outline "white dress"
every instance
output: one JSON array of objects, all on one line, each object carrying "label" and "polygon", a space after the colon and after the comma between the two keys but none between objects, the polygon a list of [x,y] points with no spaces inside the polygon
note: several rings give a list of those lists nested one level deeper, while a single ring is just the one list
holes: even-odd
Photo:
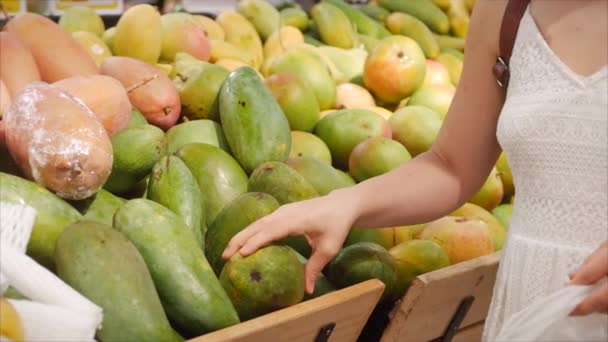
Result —
[{"label": "white dress", "polygon": [[511,166],[516,192],[513,215],[500,265],[491,305],[484,332],[484,341],[493,341],[506,319],[540,298],[564,286],[568,280],[568,274],[576,269],[608,236],[608,66],[604,67],[587,78],[574,72],[556,56],[544,39],[530,14],[527,10],[521,21],[511,60],[511,78],[504,107],[498,123],[497,136]]}]

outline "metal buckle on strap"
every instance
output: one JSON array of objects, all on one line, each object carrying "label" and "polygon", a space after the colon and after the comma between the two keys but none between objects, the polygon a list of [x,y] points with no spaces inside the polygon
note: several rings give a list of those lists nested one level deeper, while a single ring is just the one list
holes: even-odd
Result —
[{"label": "metal buckle on strap", "polygon": [[503,88],[506,88],[508,85],[510,73],[509,71],[509,67],[501,56],[498,56],[497,59],[496,63],[493,67],[493,72],[497,80],[498,85]]}]

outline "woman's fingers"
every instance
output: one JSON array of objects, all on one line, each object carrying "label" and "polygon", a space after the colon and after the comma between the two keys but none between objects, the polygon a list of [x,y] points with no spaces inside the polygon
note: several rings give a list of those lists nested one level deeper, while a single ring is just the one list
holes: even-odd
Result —
[{"label": "woman's fingers", "polygon": [[589,256],[578,270],[573,273],[571,283],[578,285],[590,285],[595,283],[604,277],[608,274],[608,243],[604,242],[591,256]]},{"label": "woman's fingers", "polygon": [[[330,247],[321,247],[314,250],[311,256],[307,262],[305,268],[305,285],[307,293],[312,294],[314,290],[314,286],[316,279],[326,265],[337,252],[337,249]],[[321,246],[325,246],[324,245],[320,243]]]},{"label": "woman's fingers", "polygon": [[282,227],[279,229],[272,227],[265,227],[265,228],[258,230],[257,233],[247,240],[243,246],[241,247],[239,251],[242,256],[247,256],[253,253],[258,250],[258,249],[267,245],[273,241],[281,239],[286,237],[290,234],[291,230],[288,228]]},{"label": "woman's fingers", "polygon": [[266,225],[266,220],[263,218],[255,222],[245,229],[235,235],[230,241],[224,251],[222,256],[226,260],[233,256],[247,241],[259,231],[263,229]]},{"label": "woman's fingers", "polygon": [[608,282],[604,282],[602,285],[596,288],[575,308],[571,314],[573,316],[581,316],[590,314],[595,312],[599,312],[608,313]]}]

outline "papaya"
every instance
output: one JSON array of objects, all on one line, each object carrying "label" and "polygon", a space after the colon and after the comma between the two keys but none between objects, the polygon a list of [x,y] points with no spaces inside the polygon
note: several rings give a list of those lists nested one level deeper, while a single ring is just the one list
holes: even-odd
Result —
[{"label": "papaya", "polygon": [[382,136],[390,136],[390,128],[385,120],[375,113],[368,110],[360,109],[345,109],[333,112],[323,118],[317,123],[314,133],[325,142],[331,151],[333,163],[339,168],[347,169],[348,165],[348,160],[351,152],[357,144],[371,137]]},{"label": "papaya", "polygon": [[27,248],[27,254],[42,265],[52,270],[54,269],[54,261],[53,257],[57,238],[66,226],[81,219],[82,215],[68,203],[37,184],[19,177],[0,172],[0,202],[4,202],[20,204],[24,204],[36,210],[36,215],[29,242]]},{"label": "papaya", "polygon": [[0,78],[7,88],[9,93],[14,97],[29,84],[41,80],[41,77],[35,60],[28,48],[22,44],[14,33],[6,32],[0,32],[0,51],[3,51],[0,55]]},{"label": "papaya", "polygon": [[99,69],[93,59],[87,52],[71,35],[54,22],[46,17],[32,13],[22,13],[9,20],[2,30],[14,34],[25,47],[30,51],[36,62],[42,80],[51,83],[66,78],[76,76],[94,75],[99,73]]},{"label": "papaya", "polygon": [[115,228],[125,234],[141,254],[149,269],[168,317],[181,329],[189,333],[199,335],[239,323],[239,317],[206,259],[192,231],[175,213],[159,204],[145,199],[134,199],[126,203],[117,211],[114,221]]},{"label": "papaya", "polygon": [[506,229],[502,223],[490,212],[475,204],[470,203],[466,203],[451,213],[450,216],[463,217],[470,219],[482,220],[488,227],[495,251],[501,250],[506,239]]},{"label": "papaya", "polygon": [[322,41],[329,45],[342,48],[349,49],[355,47],[357,43],[357,36],[352,24],[347,15],[343,13],[340,9],[334,5],[327,2],[321,2],[316,4],[311,8],[310,13],[311,17],[315,24],[319,32]]},{"label": "papaya", "polygon": [[148,340],[172,342],[184,340],[172,328],[164,311],[151,276],[142,256],[130,241],[120,232],[107,225],[88,221],[81,221],[68,226],[58,238],[54,256],[59,277],[73,288],[103,309],[103,321],[100,329],[95,333],[100,341],[137,341]]},{"label": "papaya", "polygon": [[65,30],[71,33],[82,31],[89,32],[100,38],[105,30],[105,26],[101,17],[91,8],[84,6],[71,6],[65,10],[59,19],[58,24]]},{"label": "papaya", "polygon": [[290,26],[298,28],[302,32],[306,30],[308,26],[308,21],[309,21],[307,13],[303,10],[299,8],[293,7],[288,7],[290,8],[285,8],[280,11],[280,18],[282,26]]},{"label": "papaya", "polygon": [[168,153],[173,154],[178,151],[181,147],[191,143],[204,143],[218,147],[229,153],[229,149],[221,127],[217,122],[209,120],[194,120],[179,124],[168,130],[166,134],[168,145]]},{"label": "papaya", "polygon": [[[305,292],[303,300],[304,301],[311,299],[316,298],[329,293],[335,291],[336,289],[331,282],[327,279],[323,273],[319,273],[319,274],[315,280],[314,288],[313,293],[309,294]],[[292,249],[303,266],[305,266],[308,260],[303,256],[294,250]]]},{"label": "papaya", "polygon": [[38,82],[30,85],[17,94],[9,111],[2,118],[6,129],[5,136],[6,145],[12,157],[25,175],[63,198],[74,200],[79,200],[92,196],[107,180],[112,167],[112,144],[102,125],[91,110],[81,102],[59,88],[42,82]]},{"label": "papaya", "polygon": [[147,63],[154,64],[158,61],[161,54],[162,44],[162,39],[161,16],[157,9],[148,4],[138,4],[127,9],[120,17],[116,26],[116,30],[113,45],[113,50],[115,55],[129,57],[140,60]]},{"label": "papaya", "polygon": [[129,128],[137,126],[142,126],[147,124],[147,122],[145,118],[136,108],[132,108],[130,117],[128,125]]},{"label": "papaya", "polygon": [[397,278],[394,296],[394,300],[401,298],[405,293],[413,281],[417,276],[443,268],[450,265],[450,261],[447,254],[442,247],[433,241],[427,240],[413,240],[399,244],[388,250],[389,254],[393,257],[396,267]]},{"label": "papaya", "polygon": [[416,156],[430,149],[436,138],[442,125],[442,121],[440,115],[436,112],[426,107],[413,105],[404,107],[399,109],[389,118],[389,122],[394,140],[402,144],[410,152],[412,156]]},{"label": "papaya", "polygon": [[311,132],[317,122],[320,118],[320,111],[318,102],[314,93],[308,85],[300,81],[295,75],[288,73],[278,73],[271,76],[265,80],[265,84],[278,103],[288,120],[291,131],[300,131]]},{"label": "papaya", "polygon": [[318,193],[312,185],[301,175],[296,171],[285,164],[280,162],[270,162],[260,165],[251,175],[249,180],[248,191],[261,192],[269,194],[276,198],[280,204],[285,204],[304,200],[317,197]]},{"label": "papaya", "polygon": [[392,13],[385,8],[377,5],[373,5],[367,4],[359,6],[359,10],[368,16],[380,23],[383,24],[388,16]]},{"label": "papaya", "polygon": [[212,19],[206,16],[202,15],[191,15],[197,25],[202,29],[207,37],[211,40],[219,40],[223,41],[225,38],[225,34],[221,26],[216,22]]},{"label": "papaya", "polygon": [[72,204],[85,216],[83,216],[85,220],[93,221],[110,226],[112,225],[113,217],[116,211],[126,200],[115,195],[101,188],[95,195],[88,199],[84,200],[76,205]]},{"label": "papaya", "polygon": [[419,44],[427,58],[433,59],[437,57],[440,52],[440,48],[431,31],[421,20],[411,15],[405,13],[395,12],[388,16],[386,20],[386,27],[394,34],[403,35],[412,38]]},{"label": "papaya", "polygon": [[323,110],[331,108],[335,102],[336,92],[336,83],[331,74],[326,63],[317,56],[312,54],[310,51],[303,48],[292,48],[287,51],[266,62],[269,64],[264,75],[267,76],[282,72],[289,72],[295,75],[304,83],[308,83],[313,90],[318,101],[320,109]]},{"label": "papaya", "polygon": [[161,128],[165,130],[173,126],[178,120],[181,110],[181,104],[179,94],[176,88],[167,75],[154,66],[133,58],[125,57],[114,57],[105,58],[101,66],[101,70],[102,74],[113,77],[122,83],[126,90],[132,105],[141,112],[149,123]]},{"label": "papaya", "polygon": [[248,20],[252,23],[260,37],[265,40],[274,32],[279,29],[281,17],[279,12],[270,2],[263,0],[240,0],[236,6],[237,12],[244,16]]},{"label": "papaya", "polygon": [[254,70],[248,67],[241,67],[230,74],[222,86],[220,93],[220,116],[223,130],[233,155],[246,172],[250,173],[261,164],[270,161],[284,161],[288,156],[291,146],[291,139],[289,123],[276,100],[257,75]]},{"label": "papaya", "polygon": [[330,262],[327,267],[327,277],[332,283],[339,288],[343,288],[371,279],[378,279],[384,283],[385,287],[381,301],[385,301],[394,297],[395,286],[397,279],[396,266],[395,262],[386,249],[381,246],[374,243],[366,242],[359,242],[343,248],[339,252]]},{"label": "papaya", "polygon": [[450,29],[450,24],[447,15],[431,0],[404,1],[400,0],[379,0],[378,4],[393,12],[401,12],[409,14],[423,21],[429,28],[438,33],[443,34],[447,34]]},{"label": "papaya", "polygon": [[[253,57],[253,67],[257,69],[260,67],[263,61],[263,53],[262,42],[253,24],[242,15],[235,11],[224,11],[216,17],[216,22],[221,26],[225,33],[225,41],[239,47]],[[261,20],[265,20],[267,18],[260,18]]]},{"label": "papaya", "polygon": [[173,61],[177,52],[185,52],[202,61],[209,61],[210,53],[210,45],[209,40],[204,31],[191,15],[187,13],[176,12],[163,14],[160,19],[162,40],[160,59],[169,62]]},{"label": "papaya", "polygon": [[81,100],[96,116],[103,125],[109,136],[112,136],[126,128],[130,119],[132,108],[128,95],[121,83],[115,79],[111,77],[103,75],[93,75],[89,76],[78,76],[64,79],[53,84],[62,89],[71,95]]},{"label": "papaya", "polygon": [[307,132],[292,131],[291,134],[292,143],[289,158],[306,157],[314,158],[329,165],[332,165],[331,153],[326,144],[319,138],[315,135]]},{"label": "papaya", "polygon": [[214,271],[219,276],[225,263],[222,255],[230,240],[238,233],[250,225],[263,217],[268,215],[278,209],[279,204],[275,198],[270,195],[259,192],[249,192],[238,196],[222,209],[210,226],[209,226],[205,240],[205,255]]},{"label": "papaya", "polygon": [[211,224],[222,209],[235,198],[247,191],[247,176],[240,166],[228,153],[217,147],[208,144],[200,143],[186,144],[176,152],[176,156],[183,160],[190,170],[197,181],[204,202],[207,227]]},{"label": "papaya", "polygon": [[355,183],[352,179],[343,177],[338,170],[334,169],[331,165],[314,158],[308,157],[299,157],[297,158],[289,158],[286,162],[286,164],[295,170],[307,180],[313,187],[319,195],[324,196],[337,189],[355,185]]},{"label": "papaya", "polygon": [[112,142],[114,161],[111,174],[104,186],[105,189],[113,193],[124,193],[132,189],[135,185],[146,177],[160,158],[166,154],[166,140],[164,132],[155,126],[149,125],[144,125],[126,129],[112,137]]},{"label": "papaya", "polygon": [[151,172],[146,193],[146,198],[156,202],[175,212],[192,231],[200,246],[204,246],[204,238],[207,228],[204,210],[204,205],[200,191],[193,175],[183,161],[175,156],[171,155],[162,157],[154,166]]},{"label": "papaya", "polygon": [[90,32],[84,31],[77,31],[72,33],[72,37],[83,47],[95,62],[99,66],[104,59],[111,56],[112,54],[109,48],[101,38],[97,36]]},{"label": "papaya", "polygon": [[376,22],[365,14],[359,9],[346,3],[345,1],[341,0],[322,0],[325,2],[332,4],[338,8],[347,16],[350,21],[355,27],[358,33],[367,35],[378,38],[378,23]]},{"label": "papaya", "polygon": [[229,71],[225,68],[217,65],[206,63],[201,63],[196,67],[189,67],[181,68],[176,64],[176,75],[173,81],[178,91],[182,105],[183,114],[190,119],[194,120],[201,119],[211,119],[219,121],[219,93],[223,83],[229,75]]},{"label": "papaya", "polygon": [[209,62],[215,63],[219,60],[226,59],[237,60],[247,64],[252,67],[255,67],[255,61],[253,56],[248,53],[245,49],[238,45],[235,45],[229,42],[221,40],[212,39],[210,43],[211,47],[210,56]]},{"label": "papaya", "polygon": [[441,50],[448,49],[453,49],[458,51],[463,52],[465,47],[465,39],[460,37],[454,37],[446,35],[437,34],[433,34]]},{"label": "papaya", "polygon": [[267,246],[246,257],[242,257],[238,252],[228,260],[221,273],[220,280],[226,292],[231,299],[242,321],[248,320],[301,302],[304,296],[304,268],[293,250],[285,246]]}]

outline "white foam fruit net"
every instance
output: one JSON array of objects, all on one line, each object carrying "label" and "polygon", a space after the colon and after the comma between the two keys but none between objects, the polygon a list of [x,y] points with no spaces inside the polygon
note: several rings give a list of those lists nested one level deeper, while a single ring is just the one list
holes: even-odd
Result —
[{"label": "white foam fruit net", "polygon": [[8,299],[15,308],[23,325],[25,341],[94,341],[95,334],[102,321],[102,309],[77,292],[52,273],[25,254],[26,248],[35,219],[36,212],[32,207],[10,203],[0,202],[0,288],[2,295],[10,285],[30,300],[23,300]]}]

